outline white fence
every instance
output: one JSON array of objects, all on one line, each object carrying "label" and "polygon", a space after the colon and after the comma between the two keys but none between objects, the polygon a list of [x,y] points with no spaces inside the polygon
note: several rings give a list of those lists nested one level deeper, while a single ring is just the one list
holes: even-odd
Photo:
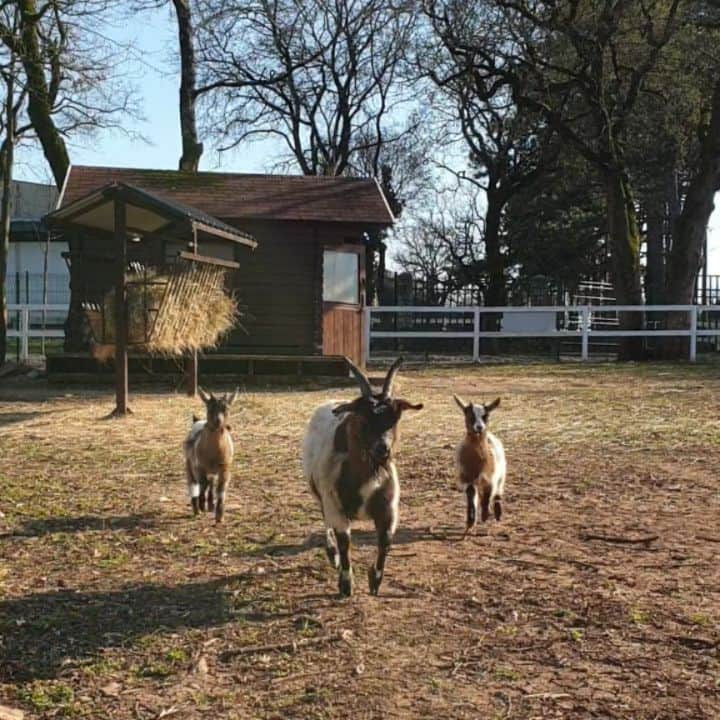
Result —
[{"label": "white fence", "polygon": [[64,320],[68,310],[67,305],[57,304],[8,304],[8,320],[13,321],[13,315],[17,316],[17,327],[8,330],[7,335],[9,339],[20,338],[20,348],[19,357],[21,361],[26,361],[30,356],[30,338],[42,339],[57,338],[64,338],[64,330],[56,327],[44,327],[48,324],[56,325]]},{"label": "white fence", "polygon": [[[373,339],[388,338],[406,339],[413,338],[464,338],[473,340],[472,361],[479,362],[480,338],[581,338],[581,360],[589,360],[589,341],[594,338],[639,337],[649,338],[666,337],[689,337],[689,360],[694,363],[697,352],[697,341],[699,337],[720,337],[720,329],[703,329],[698,326],[698,316],[707,313],[720,313],[720,305],[699,306],[692,305],[569,305],[565,306],[508,306],[490,307],[382,306],[365,308],[364,336],[364,354],[366,362],[372,360],[371,345]],[[418,314],[441,314],[445,315],[462,314],[473,316],[473,331],[437,330],[372,330],[372,317],[382,313]],[[643,314],[662,312],[686,312],[689,316],[687,329],[653,329],[623,330],[592,327],[593,315],[604,315],[618,312],[635,312]],[[502,329],[494,331],[481,331],[481,318],[483,314],[502,315]],[[557,318],[560,313],[564,318],[564,328],[558,328]],[[577,318],[577,329],[570,329],[572,315]],[[518,316],[523,316],[523,322],[516,322]],[[539,318],[534,322],[535,313]]]}]

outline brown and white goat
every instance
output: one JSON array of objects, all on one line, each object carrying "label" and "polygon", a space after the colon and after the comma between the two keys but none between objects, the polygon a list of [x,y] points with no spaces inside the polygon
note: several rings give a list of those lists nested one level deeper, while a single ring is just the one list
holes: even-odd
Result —
[{"label": "brown and white goat", "polygon": [[482,522],[489,518],[489,508],[492,501],[495,519],[499,521],[502,515],[502,498],[505,484],[507,467],[503,443],[487,428],[490,414],[500,405],[500,397],[487,405],[465,404],[462,399],[454,395],[455,401],[465,416],[466,433],[462,442],[458,445],[456,457],[459,489],[465,492],[467,497],[467,510],[466,533],[475,528],[479,497]]},{"label": "brown and white goat", "polygon": [[347,361],[361,391],[361,397],[346,403],[330,402],[319,407],[310,420],[303,443],[303,467],[305,477],[321,508],[326,529],[326,549],[330,562],[339,572],[339,594],[348,597],[352,592],[353,579],[350,551],[351,526],[355,520],[372,520],[376,530],[378,550],[375,562],[368,572],[370,594],[377,595],[382,581],[386,559],[397,526],[400,489],[393,453],[397,438],[397,424],[406,410],[419,410],[424,406],[392,397],[393,380],[403,359],[398,358],[387,373],[381,392],[374,392],[368,379],[355,365]]},{"label": "brown and white goat", "polygon": [[[230,396],[226,393],[219,398],[199,388],[198,393],[206,407],[206,420],[200,420],[193,416],[193,424],[184,442],[188,490],[194,515],[197,515],[200,510],[215,511],[215,519],[218,524],[223,520],[226,490],[230,480],[234,451],[234,447],[228,423],[230,406],[237,400],[238,389]],[[212,485],[215,479],[218,481],[215,489]]]}]

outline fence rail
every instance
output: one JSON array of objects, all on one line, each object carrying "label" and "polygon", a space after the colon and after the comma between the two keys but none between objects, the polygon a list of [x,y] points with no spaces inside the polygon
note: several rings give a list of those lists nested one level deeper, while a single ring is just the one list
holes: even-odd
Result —
[{"label": "fence rail", "polygon": [[[39,339],[64,338],[64,330],[55,326],[63,322],[68,309],[67,305],[61,304],[8,304],[8,315],[16,314],[16,327],[8,329],[7,338],[19,339],[20,345],[18,358],[22,361],[28,360],[30,356],[30,339]],[[58,315],[58,321],[48,323],[47,313]],[[44,315],[39,321],[31,322],[31,316]],[[49,323],[52,327],[47,327]]]},{"label": "fence rail", "polygon": [[[720,313],[720,305],[565,305],[561,306],[504,306],[492,307],[382,306],[365,308],[363,349],[366,362],[372,359],[371,346],[374,339],[388,338],[403,339],[418,338],[473,339],[472,357],[474,362],[479,362],[480,338],[579,338],[581,342],[581,360],[589,360],[590,339],[628,337],[647,338],[670,337],[689,338],[689,361],[696,361],[698,337],[720,337],[720,328],[699,328],[698,317],[705,313]],[[432,314],[472,316],[472,330],[373,330],[373,316],[392,313],[406,315],[425,315]],[[592,327],[593,315],[603,316],[618,312],[634,312],[646,315],[659,312],[688,313],[688,327],[684,329],[654,329],[622,330]],[[556,328],[547,330],[530,329],[526,330],[483,330],[481,322],[482,315],[500,315],[504,319],[515,314],[542,314],[554,314]],[[567,319],[572,315],[578,315],[577,329],[569,329]],[[565,327],[557,327],[557,314],[562,314],[566,320]]]}]

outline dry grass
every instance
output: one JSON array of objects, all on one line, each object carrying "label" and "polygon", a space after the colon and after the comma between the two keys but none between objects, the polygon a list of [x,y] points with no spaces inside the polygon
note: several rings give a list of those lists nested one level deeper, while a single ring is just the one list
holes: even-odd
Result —
[{"label": "dry grass", "polygon": [[[119,421],[101,420],[113,406],[109,393],[49,393],[43,386],[9,386],[0,391],[0,569],[0,704],[23,708],[29,717],[146,718],[635,718],[720,718],[720,573],[716,556],[720,547],[720,379],[710,369],[666,366],[570,367],[553,365],[404,372],[397,383],[403,396],[426,402],[426,411],[405,420],[398,461],[403,491],[400,526],[379,599],[370,597],[363,580],[374,553],[373,534],[365,527],[353,535],[357,588],[351,600],[337,601],[335,580],[321,549],[320,517],[300,478],[298,443],[311,408],[330,396],[347,396],[348,389],[250,392],[241,399],[233,423],[238,451],[225,526],[215,529],[209,516],[193,521],[185,499],[180,443],[198,403],[174,394],[132,394],[133,417]],[[449,397],[452,390],[467,398],[503,396],[493,427],[506,443],[510,464],[504,522],[483,526],[476,536],[461,543],[464,498],[452,489],[452,448],[461,434],[462,418]]]},{"label": "dry grass", "polygon": [[[205,350],[216,347],[228,331],[236,325],[240,317],[236,299],[224,291],[225,271],[221,268],[202,267],[197,273],[174,276],[148,274],[147,283],[137,280],[127,286],[128,343],[151,353],[177,356],[192,350]],[[88,310],[87,315],[94,339],[91,349],[92,356],[104,363],[115,355],[115,292],[112,288],[104,299],[104,312]]]}]

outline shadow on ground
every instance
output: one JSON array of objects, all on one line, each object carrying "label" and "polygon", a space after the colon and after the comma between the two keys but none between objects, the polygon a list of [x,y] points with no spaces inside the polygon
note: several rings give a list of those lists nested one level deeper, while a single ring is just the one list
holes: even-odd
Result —
[{"label": "shadow on ground", "polygon": [[[423,528],[403,527],[398,529],[393,540],[393,546],[411,545],[417,542],[457,542],[463,539],[464,531],[456,526],[440,526],[436,528]],[[325,547],[325,532],[315,532],[302,542],[294,543],[274,544],[270,543],[262,544],[249,554],[260,556],[296,556],[313,549]],[[377,540],[374,532],[352,530],[352,543],[353,547],[377,546]]]},{"label": "shadow on ground", "polygon": [[49,518],[29,520],[19,527],[15,528],[13,532],[0,535],[0,538],[13,536],[38,537],[55,534],[66,533],[77,533],[99,531],[124,531],[140,529],[148,529],[156,526],[157,513],[146,513],[137,515],[113,516],[86,516]]},{"label": "shadow on ground", "polygon": [[0,601],[0,631],[3,641],[0,645],[0,683],[54,678],[67,662],[95,656],[102,648],[123,646],[134,639],[151,633],[217,627],[229,621],[233,613],[223,589],[226,584],[248,582],[247,578],[232,577],[201,583],[189,583],[172,586],[147,584],[106,592],[76,592],[71,590],[32,594],[25,597]]}]

